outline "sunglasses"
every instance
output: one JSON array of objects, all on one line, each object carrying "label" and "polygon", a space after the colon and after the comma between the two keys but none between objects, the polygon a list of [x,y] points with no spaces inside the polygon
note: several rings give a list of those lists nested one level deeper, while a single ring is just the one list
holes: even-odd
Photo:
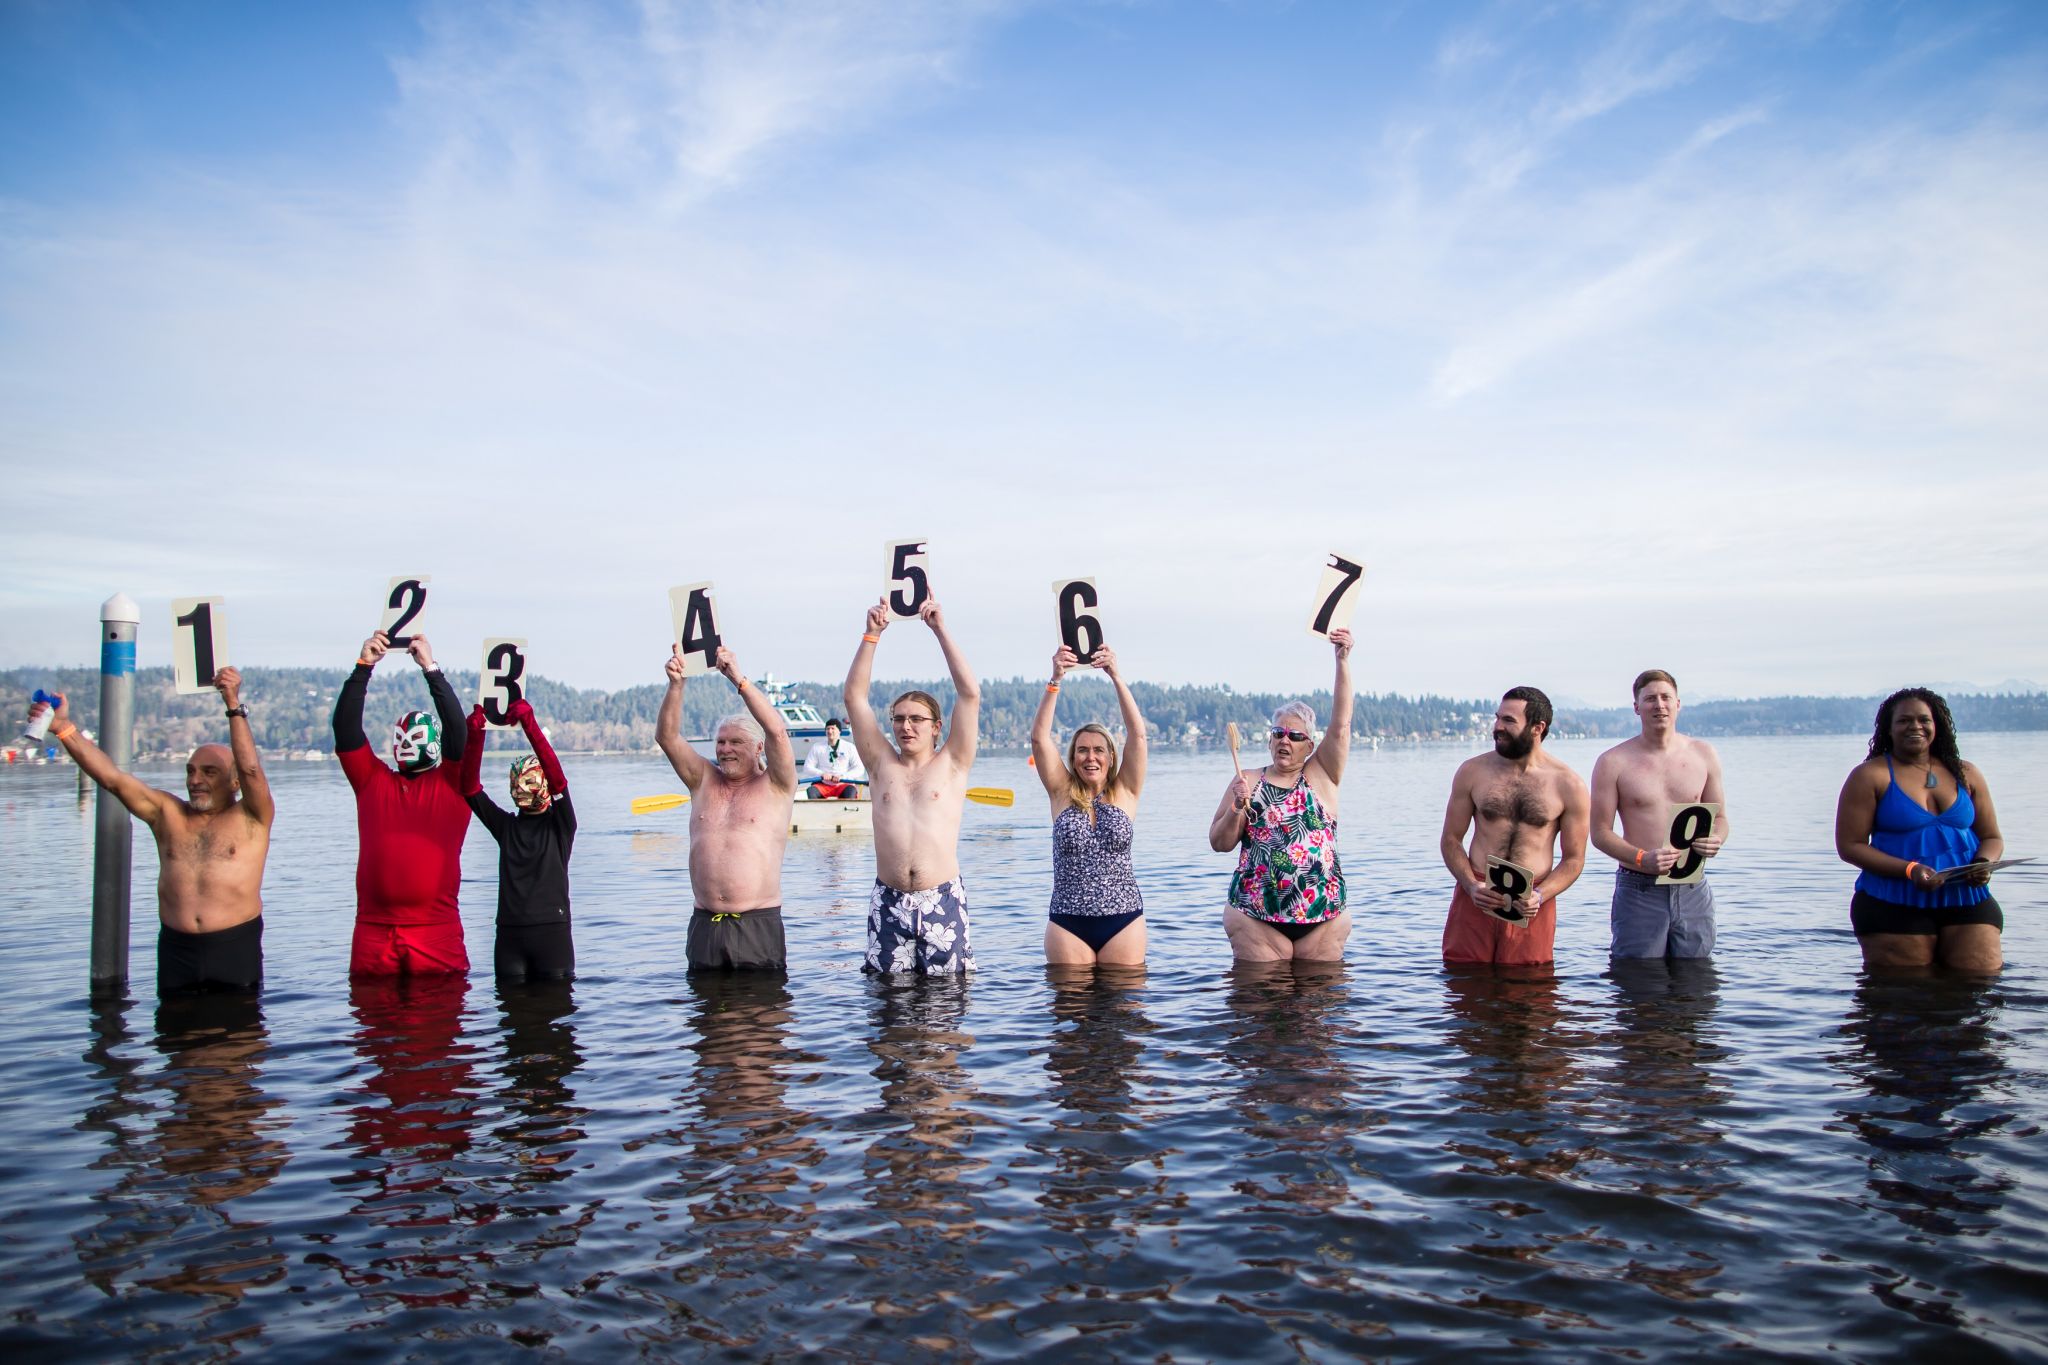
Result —
[{"label": "sunglasses", "polygon": [[1285,738],[1297,743],[1303,743],[1308,741],[1313,737],[1308,732],[1280,727],[1275,727],[1270,730],[1270,738],[1275,739]]}]

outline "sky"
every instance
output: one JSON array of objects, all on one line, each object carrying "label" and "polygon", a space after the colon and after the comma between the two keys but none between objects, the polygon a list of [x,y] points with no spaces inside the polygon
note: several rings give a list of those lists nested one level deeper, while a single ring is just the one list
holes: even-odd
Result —
[{"label": "sky", "polygon": [[[1473,3],[811,0],[807,3],[233,3],[0,0],[0,437],[9,526],[0,540],[0,666],[90,662],[100,601],[123,590],[141,603],[140,662],[168,663],[172,598],[220,595],[237,664],[348,664],[397,574],[432,575],[424,628],[444,662],[473,668],[485,636],[526,636],[535,673],[606,690],[659,680],[670,637],[669,586],[714,581],[725,640],[753,674],[842,677],[895,537],[928,537],[931,580],[956,639],[983,676],[1037,675],[1056,646],[1053,581],[1089,575],[1128,676],[1279,691],[1328,686],[1330,650],[1305,630],[1330,552],[1365,562],[1353,680],[1361,690],[1485,697],[1517,683],[1615,706],[1643,667],[1674,671],[1688,697],[1877,692],[1924,680],[2048,680],[2048,5],[2015,3]],[[929,631],[906,622],[884,637],[877,677],[933,677],[943,667]]]}]

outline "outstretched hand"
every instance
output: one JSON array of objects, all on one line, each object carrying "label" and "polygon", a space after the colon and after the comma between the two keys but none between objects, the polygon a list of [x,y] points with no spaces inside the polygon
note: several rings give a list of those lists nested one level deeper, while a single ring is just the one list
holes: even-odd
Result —
[{"label": "outstretched hand", "polygon": [[945,628],[939,603],[934,595],[927,595],[926,599],[919,609],[919,619],[933,631],[938,632]]},{"label": "outstretched hand", "polygon": [[429,643],[424,635],[415,634],[408,640],[407,651],[423,671],[430,671],[436,667]]},{"label": "outstretched hand", "polygon": [[535,714],[530,702],[522,696],[507,708],[507,719],[515,724],[523,722]]},{"label": "outstretched hand", "polygon": [[222,698],[225,706],[231,710],[239,705],[239,689],[242,681],[239,671],[230,665],[217,669],[211,683]]},{"label": "outstretched hand", "polygon": [[733,651],[728,647],[721,645],[717,650],[714,663],[716,670],[734,684],[736,688],[745,688],[745,677],[738,665]]},{"label": "outstretched hand", "polygon": [[866,610],[865,633],[871,635],[880,635],[889,625],[892,617],[885,598]]},{"label": "outstretched hand", "polygon": [[479,736],[487,729],[488,721],[483,706],[479,703],[473,707],[466,720],[466,727],[472,736]]},{"label": "outstretched hand", "polygon": [[1353,647],[1353,633],[1347,628],[1341,628],[1330,632],[1329,639],[1334,649],[1337,660],[1342,661],[1348,659]]},{"label": "outstretched hand", "polygon": [[1087,661],[1089,666],[1103,671],[1113,679],[1119,677],[1115,652],[1105,644],[1097,647]]},{"label": "outstretched hand", "polygon": [[665,674],[670,685],[680,685],[684,682],[686,675],[680,644],[672,644],[671,655],[664,665]]},{"label": "outstretched hand", "polygon": [[1063,644],[1055,652],[1052,662],[1052,680],[1057,683],[1065,673],[1079,666],[1080,661],[1072,649]]},{"label": "outstretched hand", "polygon": [[359,654],[359,660],[373,667],[383,658],[390,648],[389,634],[380,629],[366,639]]}]

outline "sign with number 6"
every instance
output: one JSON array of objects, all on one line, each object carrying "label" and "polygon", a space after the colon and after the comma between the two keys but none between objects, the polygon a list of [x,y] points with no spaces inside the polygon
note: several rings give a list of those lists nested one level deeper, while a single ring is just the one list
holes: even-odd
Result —
[{"label": "sign with number 6", "polygon": [[406,575],[392,578],[387,589],[385,605],[379,628],[387,634],[392,650],[403,651],[408,647],[413,636],[422,632],[421,620],[427,596],[428,575]]},{"label": "sign with number 6", "polygon": [[1053,585],[1057,608],[1060,641],[1086,665],[1104,642],[1103,628],[1096,612],[1099,607],[1099,594],[1093,578],[1058,580]]},{"label": "sign with number 6", "polygon": [[885,544],[886,565],[884,595],[891,614],[899,618],[916,618],[931,593],[928,576],[927,555],[928,537],[896,539]]},{"label": "sign with number 6", "polygon": [[680,648],[685,677],[696,677],[715,670],[717,655],[722,643],[715,606],[714,583],[707,581],[671,588],[669,593],[675,637]]},{"label": "sign with number 6", "polygon": [[1671,807],[1667,827],[1667,843],[1680,852],[1681,857],[1666,873],[1655,878],[1658,885],[1692,884],[1703,880],[1707,856],[1694,850],[1693,845],[1696,840],[1711,834],[1721,807],[1718,803],[1693,802],[1675,804]]},{"label": "sign with number 6", "polygon": [[172,604],[174,620],[173,656],[176,693],[183,695],[203,694],[212,690],[216,670],[228,663],[227,643],[223,599],[219,597],[176,598]]},{"label": "sign with number 6", "polygon": [[517,728],[509,718],[510,708],[524,697],[527,640],[519,637],[495,637],[484,640],[479,686],[479,702],[489,728],[502,730]]},{"label": "sign with number 6", "polygon": [[1335,630],[1349,628],[1364,570],[1362,561],[1332,551],[1324,568],[1308,630],[1310,634],[1326,638]]}]

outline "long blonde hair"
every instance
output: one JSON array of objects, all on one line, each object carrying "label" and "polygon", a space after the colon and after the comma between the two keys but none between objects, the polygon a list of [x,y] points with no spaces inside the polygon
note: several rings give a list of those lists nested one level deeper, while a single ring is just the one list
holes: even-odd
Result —
[{"label": "long blonde hair", "polygon": [[1109,762],[1102,793],[1106,797],[1116,785],[1119,771],[1117,744],[1111,732],[1100,723],[1090,722],[1079,726],[1070,738],[1067,754],[1068,794],[1071,803],[1082,810],[1092,824],[1094,819],[1094,795],[1075,774],[1075,750],[1081,735],[1092,732],[1101,735],[1109,751]]}]

